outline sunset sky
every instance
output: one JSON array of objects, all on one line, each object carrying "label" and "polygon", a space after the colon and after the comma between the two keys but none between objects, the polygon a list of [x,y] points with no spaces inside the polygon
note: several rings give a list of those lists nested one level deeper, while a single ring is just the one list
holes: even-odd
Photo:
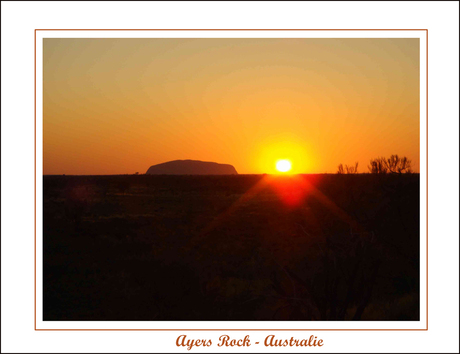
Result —
[{"label": "sunset sky", "polygon": [[149,166],[171,160],[190,159],[232,164],[239,173],[275,173],[276,160],[290,159],[293,173],[335,173],[339,163],[350,164],[359,161],[358,172],[368,172],[367,166],[371,158],[396,154],[410,158],[414,171],[419,172],[419,39],[132,39],[44,39],[43,106],[44,174],[120,174],[145,173]]}]

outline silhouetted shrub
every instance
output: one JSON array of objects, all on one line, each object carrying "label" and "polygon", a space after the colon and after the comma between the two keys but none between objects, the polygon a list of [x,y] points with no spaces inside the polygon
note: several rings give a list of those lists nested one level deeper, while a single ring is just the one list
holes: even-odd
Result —
[{"label": "silhouetted shrub", "polygon": [[387,159],[383,157],[376,158],[371,160],[368,167],[370,172],[376,174],[383,174],[390,173],[395,174],[408,173],[412,173],[411,166],[411,161],[406,157],[401,157],[401,158],[397,155],[391,155],[391,157]]},{"label": "silhouetted shrub", "polygon": [[[381,246],[376,240],[373,232],[356,233],[350,232],[350,234],[342,234],[326,237],[326,241],[318,246],[319,256],[315,259],[309,259],[307,270],[310,269],[310,274],[299,275],[287,268],[282,269],[290,281],[283,284],[279,277],[273,274],[271,279],[273,288],[284,302],[281,303],[282,308],[294,310],[283,314],[291,319],[316,320],[360,320],[363,313],[370,302],[373,290],[382,260]],[[273,318],[279,314],[278,309]]]},{"label": "silhouetted shrub", "polygon": [[340,174],[354,174],[358,173],[358,162],[355,162],[355,166],[351,166],[345,165],[344,167],[341,163],[338,167],[338,169],[337,173]]}]

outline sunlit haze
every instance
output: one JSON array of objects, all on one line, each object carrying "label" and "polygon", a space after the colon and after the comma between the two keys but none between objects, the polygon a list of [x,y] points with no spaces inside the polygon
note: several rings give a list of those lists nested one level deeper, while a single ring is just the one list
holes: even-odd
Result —
[{"label": "sunlit haze", "polygon": [[[419,39],[137,39],[67,39],[52,38],[43,40],[43,126],[44,174],[120,174],[145,173],[149,166],[173,160],[190,159],[232,164],[240,174],[277,173],[285,169],[291,173],[336,173],[338,164],[359,164],[358,172],[368,172],[369,159],[394,154],[411,158],[413,170],[419,172]],[[289,160],[289,169],[285,163],[279,168],[276,162],[281,159]]]}]

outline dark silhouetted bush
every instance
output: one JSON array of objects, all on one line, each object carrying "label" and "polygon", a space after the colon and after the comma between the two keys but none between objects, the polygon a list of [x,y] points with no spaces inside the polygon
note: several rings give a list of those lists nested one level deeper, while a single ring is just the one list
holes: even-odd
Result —
[{"label": "dark silhouetted bush", "polygon": [[358,173],[358,162],[355,162],[355,166],[351,166],[345,165],[344,167],[341,163],[338,167],[338,169],[337,173],[340,174],[354,174]]},{"label": "dark silhouetted bush", "polygon": [[376,174],[384,174],[389,173],[393,174],[410,173],[412,172],[411,167],[411,161],[406,157],[401,157],[401,158],[397,155],[391,155],[391,157],[387,159],[383,157],[376,158],[371,160],[368,167],[370,172]]}]

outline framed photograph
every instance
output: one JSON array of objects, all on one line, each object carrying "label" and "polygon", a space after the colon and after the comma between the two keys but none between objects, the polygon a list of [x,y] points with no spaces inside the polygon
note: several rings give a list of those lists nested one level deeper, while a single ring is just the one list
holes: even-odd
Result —
[{"label": "framed photograph", "polygon": [[98,352],[102,353],[201,352],[458,352],[459,312],[458,162],[459,2],[196,2],[5,2],[2,8],[2,73],[1,352]]}]

